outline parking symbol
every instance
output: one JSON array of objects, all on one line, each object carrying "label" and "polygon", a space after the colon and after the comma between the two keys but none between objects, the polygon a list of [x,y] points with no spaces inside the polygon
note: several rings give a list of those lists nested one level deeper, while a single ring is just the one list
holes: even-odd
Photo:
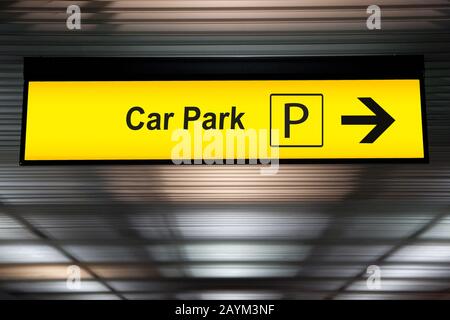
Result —
[{"label": "parking symbol", "polygon": [[[323,147],[323,94],[270,94],[270,118],[271,138],[270,143],[271,147]],[[279,143],[275,144],[275,141],[272,141],[272,136],[277,129],[277,139]]]}]

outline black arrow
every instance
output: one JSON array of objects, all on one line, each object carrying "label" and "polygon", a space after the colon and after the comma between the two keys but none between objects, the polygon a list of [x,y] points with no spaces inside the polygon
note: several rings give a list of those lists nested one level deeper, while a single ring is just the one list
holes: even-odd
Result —
[{"label": "black arrow", "polygon": [[378,138],[384,131],[388,129],[395,120],[379,105],[371,98],[367,97],[362,98],[358,98],[361,102],[369,108],[374,114],[373,116],[342,116],[342,125],[375,125],[375,127],[362,139],[360,143],[371,143],[375,142]]}]

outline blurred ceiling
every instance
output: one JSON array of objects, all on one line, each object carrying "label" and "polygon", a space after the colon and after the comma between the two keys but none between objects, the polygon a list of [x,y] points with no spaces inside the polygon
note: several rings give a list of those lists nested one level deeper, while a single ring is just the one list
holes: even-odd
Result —
[{"label": "blurred ceiling", "polygon": [[[229,299],[450,299],[450,1],[377,0],[382,9],[382,30],[371,31],[366,29],[367,8],[373,1],[341,0],[268,0],[62,1],[0,1],[0,298],[57,299]],[[21,59],[25,56],[113,56],[356,55],[361,54],[424,54],[426,64],[425,81],[431,164],[327,165],[283,165],[277,175],[264,176],[256,166],[92,166],[18,167],[23,80]],[[82,12],[82,30],[66,29],[66,7],[78,3]],[[378,290],[368,290],[366,268],[376,264],[382,269],[382,287]],[[65,286],[69,265],[78,265],[82,272],[81,288],[74,290]]]}]

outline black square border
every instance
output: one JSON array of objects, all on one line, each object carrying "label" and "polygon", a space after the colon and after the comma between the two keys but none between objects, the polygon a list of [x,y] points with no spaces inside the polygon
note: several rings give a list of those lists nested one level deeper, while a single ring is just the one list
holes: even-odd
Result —
[{"label": "black square border", "polygon": [[[304,147],[319,148],[324,146],[324,95],[320,93],[316,93],[294,94],[293,93],[287,94],[283,94],[278,93],[274,94],[270,94],[270,122],[269,126],[270,130],[269,139],[270,143],[270,147],[279,148],[287,148]],[[322,127],[321,128],[321,144],[319,145],[272,145],[272,96],[320,96],[321,98],[321,109],[322,113],[321,122]]]}]

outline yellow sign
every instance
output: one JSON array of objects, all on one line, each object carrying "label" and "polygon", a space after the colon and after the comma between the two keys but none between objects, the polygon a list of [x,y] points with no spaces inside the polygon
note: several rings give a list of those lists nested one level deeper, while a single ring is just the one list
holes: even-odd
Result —
[{"label": "yellow sign", "polygon": [[48,160],[152,160],[264,158],[297,159],[424,159],[426,151],[419,80],[249,80],[201,81],[29,81],[26,105],[23,161]]}]

